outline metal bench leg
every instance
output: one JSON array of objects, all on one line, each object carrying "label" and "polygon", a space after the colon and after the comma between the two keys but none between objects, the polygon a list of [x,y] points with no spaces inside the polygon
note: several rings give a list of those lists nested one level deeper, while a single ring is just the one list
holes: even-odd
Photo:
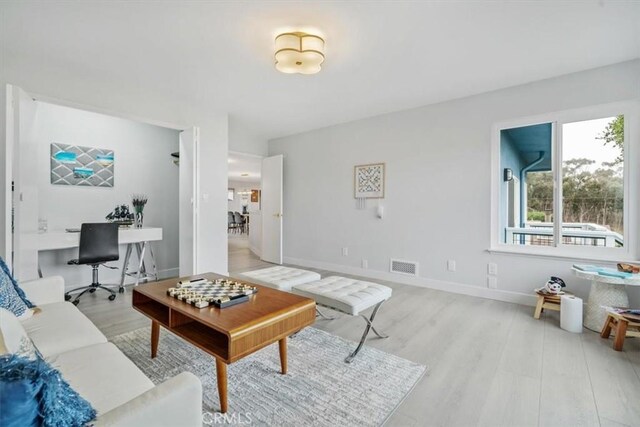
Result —
[{"label": "metal bench leg", "polygon": [[316,305],[316,310],[317,316],[319,316],[323,318],[323,319],[330,320],[334,320],[335,318],[336,317],[332,317],[328,316],[321,311],[320,310]]},{"label": "metal bench leg", "polygon": [[[383,333],[377,331],[375,327],[371,324],[371,330],[380,338],[388,338],[389,336]],[[363,316],[363,317],[368,323],[371,322],[367,318]]]},{"label": "metal bench leg", "polygon": [[374,333],[381,338],[387,338],[388,336],[379,333],[373,326],[373,322],[377,313],[384,300],[376,305],[369,319],[368,319],[363,314],[362,316],[367,323],[364,332],[360,341],[357,347],[354,352],[349,355],[345,360],[346,363],[351,363],[356,356],[359,352],[365,343],[368,336],[370,330],[373,329]]}]

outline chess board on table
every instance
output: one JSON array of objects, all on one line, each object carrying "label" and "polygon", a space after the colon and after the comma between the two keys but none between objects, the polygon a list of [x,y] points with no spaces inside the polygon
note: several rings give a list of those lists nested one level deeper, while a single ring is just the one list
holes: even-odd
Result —
[{"label": "chess board on table", "polygon": [[225,279],[216,279],[214,282],[204,278],[200,278],[187,281],[180,281],[175,286],[166,290],[168,295],[198,308],[204,308],[212,305],[219,308],[223,308],[241,303],[249,300],[249,296],[258,292],[256,287],[237,281]]}]

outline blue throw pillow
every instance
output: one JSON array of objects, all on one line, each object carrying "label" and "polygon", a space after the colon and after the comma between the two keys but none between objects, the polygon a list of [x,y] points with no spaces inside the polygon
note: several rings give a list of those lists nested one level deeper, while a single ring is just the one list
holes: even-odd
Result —
[{"label": "blue throw pillow", "polygon": [[36,306],[30,302],[26,297],[25,293],[19,286],[17,282],[13,277],[10,271],[3,258],[0,256],[0,267],[2,271],[1,275],[3,273],[8,277],[20,299],[25,303],[28,308],[32,308]]},{"label": "blue throw pillow", "polygon": [[62,377],[60,373],[46,362],[39,358],[33,360],[13,354],[0,355],[0,405],[3,409],[0,413],[0,426],[23,426],[42,425],[47,427],[60,426],[80,427],[85,425],[96,418],[96,412],[89,403],[76,392],[71,387]]},{"label": "blue throw pillow", "polygon": [[39,414],[38,397],[42,384],[28,379],[19,379],[10,381],[3,379],[0,382],[0,414],[0,424],[4,427],[35,427],[41,425],[42,421]]}]

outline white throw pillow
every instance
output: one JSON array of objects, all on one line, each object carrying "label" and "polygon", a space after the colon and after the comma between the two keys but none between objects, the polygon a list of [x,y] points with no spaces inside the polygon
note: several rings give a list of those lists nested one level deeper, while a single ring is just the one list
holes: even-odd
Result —
[{"label": "white throw pillow", "polygon": [[16,354],[34,360],[37,355],[37,351],[34,345],[20,321],[14,314],[4,308],[0,308],[0,354]]}]

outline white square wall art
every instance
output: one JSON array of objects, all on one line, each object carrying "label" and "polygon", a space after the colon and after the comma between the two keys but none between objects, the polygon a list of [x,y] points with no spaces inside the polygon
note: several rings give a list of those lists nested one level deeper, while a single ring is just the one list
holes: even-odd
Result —
[{"label": "white square wall art", "polygon": [[356,199],[363,198],[384,198],[385,184],[385,163],[376,163],[378,164],[356,165],[354,168],[354,196]]}]

